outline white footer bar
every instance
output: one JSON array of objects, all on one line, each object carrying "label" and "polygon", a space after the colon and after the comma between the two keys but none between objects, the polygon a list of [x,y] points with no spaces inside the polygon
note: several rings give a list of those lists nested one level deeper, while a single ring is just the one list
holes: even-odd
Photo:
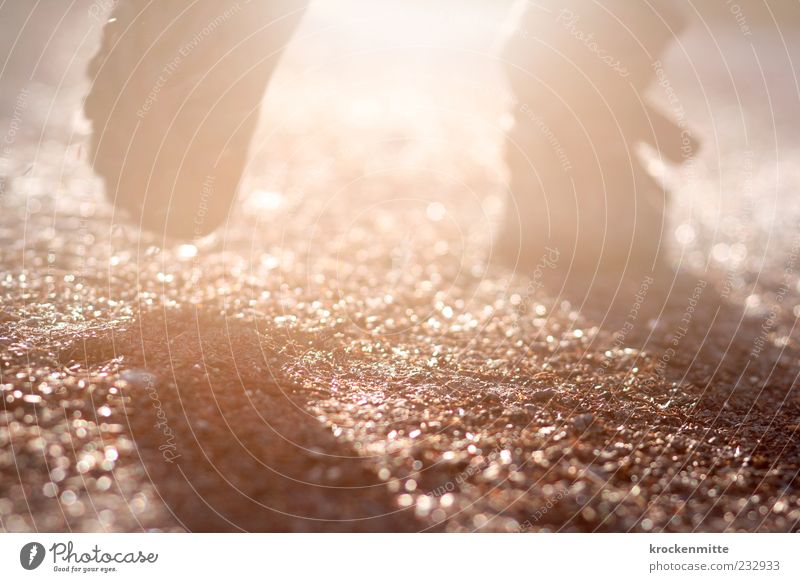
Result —
[{"label": "white footer bar", "polygon": [[613,579],[617,581],[637,580],[800,580],[800,537],[790,534],[429,534],[412,535],[377,534],[0,534],[0,570],[3,580],[91,579],[120,581],[165,580],[172,576],[198,575],[202,581],[255,573],[262,580],[386,581],[433,580],[536,580],[560,577],[591,576],[591,580]]}]

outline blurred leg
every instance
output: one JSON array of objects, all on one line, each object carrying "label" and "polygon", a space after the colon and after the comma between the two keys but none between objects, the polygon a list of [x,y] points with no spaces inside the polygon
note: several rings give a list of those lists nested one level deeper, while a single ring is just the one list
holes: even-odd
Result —
[{"label": "blurred leg", "polygon": [[7,158],[6,146],[20,145],[29,140],[40,140],[45,121],[48,135],[53,135],[56,130],[71,129],[71,118],[61,119],[47,114],[51,107],[82,100],[83,96],[76,86],[71,70],[77,70],[76,63],[85,63],[91,55],[84,40],[88,29],[97,24],[88,14],[93,0],[77,0],[69,2],[32,2],[28,0],[5,0],[0,3],[0,106],[0,121],[4,134],[0,139],[0,174]]},{"label": "blurred leg", "polygon": [[179,2],[159,2],[148,0],[125,0],[116,7],[105,29],[101,48],[88,69],[93,85],[85,103],[85,112],[93,124],[93,166],[105,182],[107,194],[116,207],[129,213],[134,222],[165,237],[192,238],[210,233],[226,220],[246,162],[250,141],[258,119],[261,100],[269,80],[304,11],[306,0],[186,0]]},{"label": "blurred leg", "polygon": [[517,101],[506,154],[511,177],[511,193],[500,250],[504,260],[526,268],[557,251],[561,268],[589,275],[648,269],[664,260],[661,238],[665,208],[665,192],[643,169],[636,152],[640,142],[652,143],[668,159],[681,159],[675,148],[680,142],[679,130],[662,116],[653,114],[643,94],[654,75],[653,63],[682,27],[682,19],[665,3],[641,3],[622,0],[552,0],[527,7],[506,47],[505,56],[510,83]]}]

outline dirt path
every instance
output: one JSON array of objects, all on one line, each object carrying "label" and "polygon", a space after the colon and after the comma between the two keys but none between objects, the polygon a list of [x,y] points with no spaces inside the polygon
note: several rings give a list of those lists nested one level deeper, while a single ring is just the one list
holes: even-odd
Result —
[{"label": "dirt path", "polygon": [[[370,67],[388,58],[349,46],[351,76],[288,66],[268,98],[265,126],[241,207],[215,239],[193,246],[165,246],[137,234],[111,213],[81,159],[82,136],[21,135],[4,167],[0,208],[0,531],[112,530],[385,531],[797,531],[800,518],[800,398],[795,387],[800,352],[795,324],[800,295],[793,256],[796,213],[790,193],[771,186],[777,153],[753,140],[744,148],[738,127],[717,102],[691,122],[716,139],[678,181],[675,253],[682,258],[681,276],[653,281],[597,282],[560,297],[536,265],[519,265],[518,273],[485,267],[494,221],[502,208],[501,117],[507,105],[497,93],[491,58],[473,54],[469,74],[443,83],[436,71],[462,65],[450,50],[431,60],[417,47],[395,56],[419,64],[419,69]],[[688,113],[706,110],[692,107],[687,79],[672,77]],[[731,89],[720,80],[702,88],[726,101]],[[31,101],[25,113],[44,118],[48,104]],[[377,71],[370,81],[382,90],[364,91],[363,70]],[[781,177],[792,179],[791,159],[781,154]]]}]

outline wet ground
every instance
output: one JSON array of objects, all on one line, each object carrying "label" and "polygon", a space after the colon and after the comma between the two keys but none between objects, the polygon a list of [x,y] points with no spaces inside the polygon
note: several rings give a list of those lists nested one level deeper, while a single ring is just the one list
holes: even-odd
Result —
[{"label": "wet ground", "polygon": [[[8,531],[421,531],[797,531],[800,520],[800,394],[797,390],[800,293],[796,152],[788,112],[798,101],[779,40],[756,53],[730,36],[715,36],[723,48],[688,68],[679,48],[665,66],[679,101],[654,88],[654,99],[683,116],[705,145],[701,158],[665,176],[675,190],[671,236],[678,273],[655,280],[602,281],[559,294],[546,264],[489,268],[492,235],[503,205],[502,120],[509,103],[488,47],[497,18],[463,52],[437,47],[425,36],[403,45],[390,38],[368,52],[346,30],[331,53],[320,15],[310,19],[274,83],[243,199],[223,231],[197,244],[171,245],[138,233],[110,210],[84,162],[84,137],[70,114],[81,84],[70,84],[53,106],[41,88],[20,89],[6,127],[15,137],[4,153],[0,221],[0,388],[0,529]],[[707,50],[708,41],[697,31],[685,50]],[[730,77],[720,61],[740,63]]]}]

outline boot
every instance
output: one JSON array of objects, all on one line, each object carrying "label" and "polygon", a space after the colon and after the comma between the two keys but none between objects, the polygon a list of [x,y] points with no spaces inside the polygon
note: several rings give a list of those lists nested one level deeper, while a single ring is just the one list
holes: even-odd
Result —
[{"label": "boot", "polygon": [[598,276],[611,278],[662,270],[667,263],[663,240],[668,193],[650,176],[640,162],[637,149],[641,143],[650,143],[668,160],[682,161],[686,137],[680,128],[650,106],[642,94],[656,74],[658,57],[685,25],[682,16],[666,3],[656,3],[653,10],[648,4],[621,0],[552,0],[543,5],[531,6],[523,13],[504,53],[510,84],[517,100],[513,114],[515,123],[507,138],[506,151],[511,193],[502,234],[496,252],[501,262],[525,270],[547,256],[559,255],[557,283],[563,285],[567,274],[574,280],[591,281]]},{"label": "boot", "polygon": [[166,238],[189,239],[210,234],[226,220],[246,163],[249,145],[258,121],[260,104],[269,79],[304,10],[306,0],[253,1],[214,0],[178,1],[124,0],[118,4],[105,27],[101,47],[88,68],[92,86],[85,102],[85,114],[92,123],[91,162],[97,174],[103,178],[109,200],[141,227]]}]

